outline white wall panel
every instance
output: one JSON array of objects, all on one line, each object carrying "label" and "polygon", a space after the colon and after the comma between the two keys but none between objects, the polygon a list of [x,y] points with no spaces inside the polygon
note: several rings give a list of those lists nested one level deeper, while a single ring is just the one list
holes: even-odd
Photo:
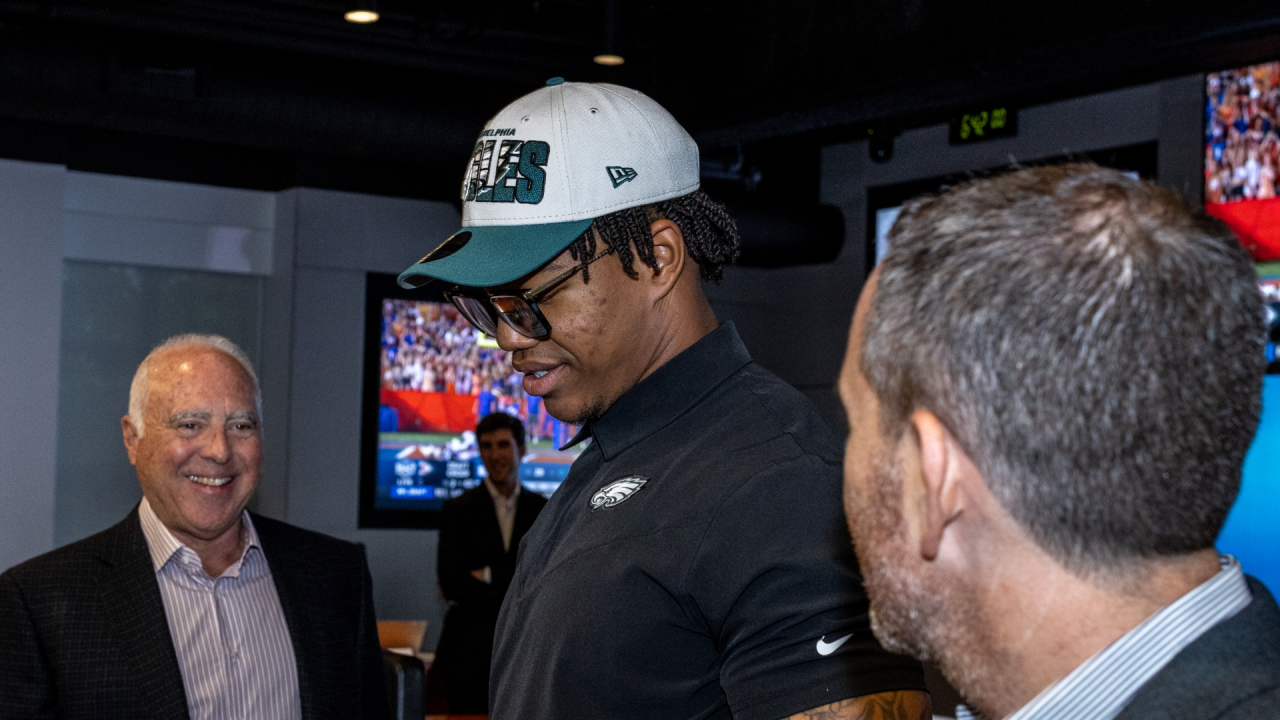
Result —
[{"label": "white wall panel", "polygon": [[199,224],[182,221],[114,215],[68,210],[65,216],[63,253],[67,259],[147,266],[259,275],[270,275],[272,268],[272,230],[222,224]]},{"label": "white wall panel", "polygon": [[241,226],[269,231],[274,225],[276,193],[261,191],[72,171],[67,174],[65,209],[74,211],[179,221],[198,224]]}]

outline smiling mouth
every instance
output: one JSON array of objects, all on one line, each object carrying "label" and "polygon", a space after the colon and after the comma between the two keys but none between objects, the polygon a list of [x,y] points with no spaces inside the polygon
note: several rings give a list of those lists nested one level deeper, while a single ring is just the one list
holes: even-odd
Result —
[{"label": "smiling mouth", "polygon": [[211,477],[192,475],[188,475],[188,479],[193,482],[198,484],[215,487],[219,487],[228,484],[233,479],[230,477]]}]

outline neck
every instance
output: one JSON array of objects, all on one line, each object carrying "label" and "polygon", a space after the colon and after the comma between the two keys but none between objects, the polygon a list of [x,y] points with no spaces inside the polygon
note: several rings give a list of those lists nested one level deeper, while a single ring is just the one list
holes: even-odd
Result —
[{"label": "neck", "polygon": [[1084,577],[1068,571],[1041,551],[1025,553],[1009,562],[1010,556],[1004,553],[1001,564],[983,569],[988,581],[975,590],[979,617],[967,621],[987,637],[975,637],[959,644],[980,649],[970,656],[945,665],[968,665],[947,669],[950,676],[968,679],[961,691],[976,710],[989,719],[1007,717],[1148,618],[1214,576],[1220,569],[1216,550],[1210,549],[1171,559],[1145,563],[1114,573]]},{"label": "neck", "polygon": [[518,485],[518,479],[515,477],[510,477],[504,480],[496,480],[490,476],[489,481],[497,492],[505,498],[511,497]]},{"label": "neck", "polygon": [[718,322],[699,285],[695,288],[680,287],[670,301],[673,305],[660,315],[664,321],[649,362],[638,380],[642,380],[718,327]]},{"label": "neck", "polygon": [[244,550],[242,519],[238,519],[234,526],[215,538],[207,540],[170,528],[170,532],[180,541],[195,552],[200,559],[204,570],[210,577],[217,578],[229,567],[239,560]]}]

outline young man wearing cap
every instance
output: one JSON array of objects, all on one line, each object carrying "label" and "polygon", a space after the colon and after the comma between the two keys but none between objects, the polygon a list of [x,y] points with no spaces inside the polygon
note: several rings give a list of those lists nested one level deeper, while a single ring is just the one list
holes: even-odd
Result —
[{"label": "young man wearing cap", "polygon": [[399,277],[407,288],[442,279],[458,309],[510,353],[528,394],[540,396],[551,416],[584,426],[576,441],[592,440],[523,542],[516,572],[502,608],[492,666],[490,713],[497,718],[718,718],[857,717],[928,718],[931,710],[918,663],[883,650],[870,632],[866,599],[840,511],[840,444],[804,397],[752,361],[731,323],[719,325],[700,287],[737,254],[737,231],[724,209],[699,191],[697,145],[666,111],[640,92],[612,85],[565,83],[558,78],[505,108],[489,122],[478,140],[463,186],[463,229]]}]

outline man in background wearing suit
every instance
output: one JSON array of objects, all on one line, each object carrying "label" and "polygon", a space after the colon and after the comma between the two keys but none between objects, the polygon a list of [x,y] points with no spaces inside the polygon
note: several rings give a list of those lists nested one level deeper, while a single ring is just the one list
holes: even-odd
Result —
[{"label": "man in background wearing suit", "polygon": [[1280,718],[1280,610],[1269,591],[1213,546],[1240,487],[1242,465],[1259,420],[1264,360],[1263,304],[1250,258],[1224,224],[1188,209],[1173,191],[1092,165],[1070,165],[1013,172],[908,203],[891,231],[889,252],[862,292],[839,385],[851,426],[845,458],[845,505],[871,602],[872,628],[886,648],[934,661],[966,700],[957,716],[1012,720]]},{"label": "man in background wearing suit", "polygon": [[236,345],[219,336],[185,335],[169,339],[146,357],[132,380],[128,415],[122,419],[124,443],[143,490],[143,502],[120,523],[103,532],[21,564],[0,575],[0,718],[93,718],[199,720],[231,718],[322,719],[385,718],[388,714],[367,563],[360,547],[249,513],[245,508],[259,481],[263,462],[259,386],[249,360]]},{"label": "man in background wearing suit", "polygon": [[437,563],[438,580],[442,592],[451,605],[446,615],[432,670],[445,689],[451,714],[488,714],[489,668],[499,610],[514,573],[519,543],[547,502],[541,495],[521,489],[519,481],[520,461],[525,451],[525,432],[519,418],[500,412],[485,416],[476,427],[477,440],[487,477],[482,484],[443,504]]}]

